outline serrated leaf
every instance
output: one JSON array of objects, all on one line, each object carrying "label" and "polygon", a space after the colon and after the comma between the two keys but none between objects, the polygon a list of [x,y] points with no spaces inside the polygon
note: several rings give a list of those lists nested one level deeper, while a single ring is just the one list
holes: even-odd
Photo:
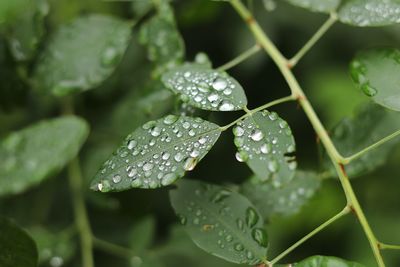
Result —
[{"label": "serrated leaf", "polygon": [[198,246],[207,252],[231,262],[238,263],[244,263],[250,265],[255,265],[265,261],[268,244],[268,239],[265,231],[263,228],[263,220],[250,201],[240,194],[230,191],[220,186],[203,183],[198,181],[183,180],[178,183],[178,189],[170,191],[170,197],[172,205],[175,211],[180,217],[189,235]]},{"label": "serrated leaf", "polygon": [[2,141],[0,145],[0,195],[14,194],[19,193],[41,182],[46,178],[62,169],[70,160],[76,156],[79,150],[86,139],[89,130],[86,122],[78,117],[70,116],[40,122],[24,129],[11,134]]},{"label": "serrated leaf", "polygon": [[274,112],[264,110],[253,114],[237,124],[233,131],[235,137],[234,142],[238,150],[236,157],[238,161],[247,163],[247,164],[261,181],[270,181],[275,187],[279,187],[284,184],[289,182],[294,176],[297,165],[294,156],[290,155],[295,152],[295,142],[289,125]]},{"label": "serrated leaf", "polygon": [[0,217],[0,266],[5,267],[36,267],[38,260],[38,254],[37,250],[36,245],[30,236],[23,230],[9,220],[5,218]]},{"label": "serrated leaf", "polygon": [[374,26],[384,26],[393,24],[400,23],[400,0],[348,0],[343,3],[339,9],[338,13],[338,17],[341,22],[355,26],[363,27]]},{"label": "serrated leaf", "polygon": [[297,6],[316,12],[321,12],[328,13],[333,11],[337,9],[341,1],[342,0],[285,0],[291,4]]},{"label": "serrated leaf", "polygon": [[214,70],[203,64],[186,64],[175,68],[163,74],[162,79],[165,86],[177,94],[181,95],[182,100],[194,106],[205,110],[222,111],[242,110],[247,104],[247,99],[243,89],[239,83],[225,72]]},{"label": "serrated leaf", "polygon": [[150,19],[141,26],[139,38],[141,43],[147,46],[149,60],[156,62],[159,65],[164,65],[168,68],[182,61],[185,53],[184,42],[177,28],[173,11],[167,1],[160,1],[157,14]]},{"label": "serrated leaf", "polygon": [[103,192],[112,191],[120,191],[132,188],[155,188],[169,185],[179,178],[183,177],[186,171],[192,170],[201,159],[207,154],[219,137],[221,132],[220,127],[213,123],[197,118],[182,116],[169,115],[161,119],[148,122],[128,136],[120,147],[104,165],[94,178],[91,187],[94,190],[99,190]]},{"label": "serrated leaf", "polygon": [[[373,104],[365,106],[357,112],[353,118],[345,119],[336,126],[331,133],[332,139],[339,152],[345,156],[350,156],[373,144],[392,133],[400,129],[400,117],[396,112],[390,111]],[[347,174],[351,177],[356,177],[368,173],[385,164],[386,160],[394,145],[399,143],[400,139],[396,138],[374,149],[363,155],[346,166]],[[326,155],[325,160],[325,166],[331,167],[332,173],[335,173],[331,162]]]},{"label": "serrated leaf", "polygon": [[400,51],[397,49],[391,49],[374,49],[365,51],[360,53],[355,57],[350,66],[351,75],[353,80],[362,91],[374,101],[380,105],[393,110],[400,111]]},{"label": "serrated leaf", "polygon": [[298,263],[291,264],[287,265],[279,265],[282,267],[286,266],[301,267],[365,267],[359,263],[351,262],[336,257],[324,256],[312,256]]},{"label": "serrated leaf", "polygon": [[65,25],[61,26],[51,38],[48,45],[41,56],[34,72],[35,85],[40,90],[51,93],[57,96],[63,96],[92,89],[100,84],[111,75],[122,57],[128,45],[130,38],[130,24],[115,18],[102,15],[87,15],[89,16],[80,17]]},{"label": "serrated leaf", "polygon": [[298,213],[302,207],[306,204],[318,189],[320,188],[321,180],[316,173],[308,171],[302,171],[298,170],[296,173],[294,178],[287,184],[279,188],[277,188],[268,183],[259,183],[260,178],[254,177],[242,184],[240,192],[248,198],[256,207],[260,212],[264,219],[269,220],[275,216],[289,216]]}]

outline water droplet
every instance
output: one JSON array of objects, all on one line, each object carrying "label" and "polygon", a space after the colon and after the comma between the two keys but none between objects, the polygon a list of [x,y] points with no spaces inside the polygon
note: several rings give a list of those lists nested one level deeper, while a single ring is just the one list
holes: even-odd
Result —
[{"label": "water droplet", "polygon": [[373,87],[368,84],[363,84],[361,87],[362,90],[367,96],[372,97],[376,95],[377,94],[377,90]]},{"label": "water droplet", "polygon": [[243,136],[244,132],[245,132],[243,128],[241,126],[237,126],[233,128],[233,132],[235,136],[239,137]]},{"label": "water droplet", "polygon": [[272,149],[272,145],[270,143],[266,143],[262,145],[260,149],[263,154],[268,154],[270,153]]},{"label": "water droplet", "polygon": [[234,246],[234,249],[237,251],[243,251],[244,250],[244,246],[242,244],[238,243],[237,242]]},{"label": "water droplet", "polygon": [[104,66],[108,66],[116,64],[119,58],[119,52],[113,47],[109,47],[105,49],[102,55],[102,63]]},{"label": "water droplet", "polygon": [[252,230],[252,236],[255,241],[260,245],[264,247],[267,247],[268,245],[268,240],[267,235],[264,229],[258,228],[256,228]]},{"label": "water droplet", "polygon": [[259,215],[257,213],[253,208],[249,207],[246,211],[246,224],[251,228],[256,225],[259,219]]},{"label": "water droplet", "polygon": [[143,166],[143,170],[145,171],[149,171],[152,170],[154,165],[151,163],[145,163]]},{"label": "water droplet", "polygon": [[156,126],[152,128],[150,133],[151,133],[152,136],[156,137],[160,135],[162,130],[160,127]]},{"label": "water droplet", "polygon": [[170,125],[174,123],[178,120],[178,117],[174,115],[169,115],[165,117],[163,121],[165,123],[163,124]]},{"label": "water droplet", "polygon": [[247,161],[249,157],[247,153],[248,152],[242,151],[238,152],[236,152],[235,156],[237,160],[237,161],[241,162],[245,162]]},{"label": "water droplet", "polygon": [[254,258],[254,256],[252,252],[251,251],[247,251],[246,257],[248,257],[246,258],[250,260]]},{"label": "water droplet", "polygon": [[195,167],[197,163],[197,159],[195,158],[188,158],[185,162],[184,166],[184,170],[188,171],[192,171]]},{"label": "water droplet", "polygon": [[119,183],[121,180],[122,179],[120,175],[118,174],[116,175],[114,175],[112,179],[113,182],[115,183]]},{"label": "water droplet", "polygon": [[166,186],[174,182],[178,177],[176,174],[173,173],[169,173],[165,175],[162,179],[161,184],[164,186]]},{"label": "water droplet", "polygon": [[219,98],[218,94],[212,93],[214,94],[211,94],[207,97],[208,101],[213,102],[218,100]]},{"label": "water droplet", "polygon": [[219,77],[217,78],[213,81],[212,86],[215,90],[220,91],[224,90],[227,86],[228,84],[226,80],[226,79]]},{"label": "water droplet", "polygon": [[168,160],[170,158],[170,154],[167,152],[163,152],[162,155],[162,159],[164,160]]},{"label": "water droplet", "polygon": [[237,227],[241,230],[245,229],[244,228],[244,224],[243,220],[239,219],[237,219],[236,223],[237,221]]},{"label": "water droplet", "polygon": [[63,258],[62,258],[58,256],[55,256],[51,258],[49,262],[50,266],[53,267],[59,267],[63,265],[64,263],[64,262]]},{"label": "water droplet", "polygon": [[250,136],[253,141],[259,141],[263,139],[264,135],[262,131],[258,129],[254,129],[251,133],[251,135]]},{"label": "water droplet", "polygon": [[271,173],[276,173],[279,169],[279,165],[277,161],[276,160],[272,160],[268,162],[268,167],[269,171],[273,172]]},{"label": "water droplet", "polygon": [[128,177],[132,178],[133,177],[137,174],[137,170],[131,166],[130,165],[127,169],[127,173]]},{"label": "water droplet", "polygon": [[127,145],[128,149],[131,150],[136,147],[137,143],[137,141],[133,139],[129,141]]},{"label": "water droplet", "polygon": [[219,107],[219,110],[222,111],[230,111],[234,110],[234,105],[229,102],[223,101]]},{"label": "water droplet", "polygon": [[231,235],[227,235],[225,238],[225,239],[227,242],[231,242],[233,240],[233,236]]},{"label": "water droplet", "polygon": [[184,155],[182,153],[178,152],[174,157],[174,158],[176,162],[180,162],[184,159]]},{"label": "water droplet", "polygon": [[228,197],[230,196],[231,192],[227,190],[222,190],[218,191],[212,198],[211,201],[214,203],[218,203],[222,201]]},{"label": "water droplet", "polygon": [[180,218],[180,222],[182,225],[186,225],[187,221],[187,218],[185,216],[181,215],[179,216]]}]

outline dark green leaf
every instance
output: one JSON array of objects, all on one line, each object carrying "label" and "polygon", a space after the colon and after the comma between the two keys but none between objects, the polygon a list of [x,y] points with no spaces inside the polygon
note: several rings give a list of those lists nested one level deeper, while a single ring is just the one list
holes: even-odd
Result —
[{"label": "dark green leaf", "polygon": [[11,134],[2,141],[0,145],[0,195],[12,194],[19,193],[39,183],[51,175],[59,171],[73,158],[77,155],[80,148],[86,139],[89,130],[86,122],[77,117],[70,116],[41,122]]},{"label": "dark green leaf", "polygon": [[130,38],[130,26],[128,23],[115,18],[109,17],[102,15],[89,15],[74,20],[70,23],[60,27],[56,33],[51,38],[50,42],[41,56],[35,70],[34,77],[37,89],[49,92],[57,96],[62,96],[91,89],[99,85],[112,73],[122,57],[128,45]]},{"label": "dark green leaf", "polygon": [[185,65],[175,68],[166,73],[162,76],[162,80],[166,87],[170,89],[175,93],[180,95],[182,100],[194,106],[205,110],[224,111],[242,110],[247,104],[247,99],[243,89],[239,83],[225,72],[211,69],[205,64],[185,64]]},{"label": "dark green leaf", "polygon": [[255,113],[239,123],[233,130],[235,137],[234,142],[238,149],[236,156],[237,160],[241,162],[246,162],[256,175],[262,181],[270,181],[275,187],[279,187],[288,182],[293,178],[297,164],[293,155],[291,155],[295,150],[295,142],[289,125],[274,112],[270,112],[264,111]]},{"label": "dark green leaf", "polygon": [[370,26],[384,26],[393,24],[400,23],[400,0],[348,0],[339,8],[338,15],[339,19],[341,22],[355,26],[365,27]]},{"label": "dark green leaf", "polygon": [[[363,107],[352,119],[345,119],[334,128],[331,135],[333,141],[341,154],[345,156],[350,156],[358,152],[394,132],[400,129],[400,116],[395,112],[384,109],[376,105],[371,104]],[[398,143],[400,139],[397,138],[380,146],[363,155],[346,166],[346,171],[350,177],[358,176],[372,171],[384,164],[394,144]],[[325,161],[325,165],[331,167],[333,173],[335,173],[330,161],[326,155]]]},{"label": "dark green leaf", "polygon": [[180,216],[182,225],[183,223],[190,236],[197,245],[204,250],[214,255],[235,263],[242,263],[254,265],[265,261],[268,243],[268,239],[263,226],[263,220],[250,201],[238,193],[232,192],[220,186],[207,184],[196,181],[184,180],[179,182],[178,189],[171,191],[170,196],[172,205],[176,213]]},{"label": "dark green leaf", "polygon": [[352,78],[357,85],[365,94],[373,99],[377,103],[392,110],[400,111],[400,51],[396,49],[374,49],[359,53],[352,62],[350,68]]},{"label": "dark green leaf", "polygon": [[297,6],[308,9],[315,12],[323,12],[328,13],[333,11],[336,10],[339,5],[341,1],[342,0],[285,0],[288,2],[296,6]]},{"label": "dark green leaf", "polygon": [[37,250],[36,245],[26,232],[21,229],[16,225],[7,219],[0,217],[0,267],[36,267],[38,260],[38,254]]},{"label": "dark green leaf", "polygon": [[135,253],[142,254],[147,248],[148,250],[152,243],[153,242],[156,229],[156,221],[154,217],[152,216],[148,216],[138,221],[133,227],[130,233],[130,247]]},{"label": "dark green leaf", "polygon": [[244,183],[241,188],[241,192],[255,205],[262,215],[264,219],[269,220],[274,216],[279,215],[287,216],[295,214],[304,206],[319,188],[322,180],[313,172],[299,170],[296,173],[294,178],[287,184],[280,188],[276,188],[268,183],[259,183],[260,178],[254,177]]},{"label": "dark green leaf", "polygon": [[173,115],[169,115],[156,121],[151,121],[136,130],[126,138],[122,145],[104,165],[94,178],[91,187],[94,190],[99,190],[103,192],[126,190],[132,188],[155,188],[169,185],[184,175],[185,171],[191,171],[196,165],[209,151],[220,136],[221,131],[218,125],[201,119],[183,116],[179,117]]},{"label": "dark green leaf", "polygon": [[334,257],[322,256],[312,256],[298,263],[288,265],[284,265],[284,266],[303,267],[362,267],[364,266],[358,263],[346,261],[342,259]]}]

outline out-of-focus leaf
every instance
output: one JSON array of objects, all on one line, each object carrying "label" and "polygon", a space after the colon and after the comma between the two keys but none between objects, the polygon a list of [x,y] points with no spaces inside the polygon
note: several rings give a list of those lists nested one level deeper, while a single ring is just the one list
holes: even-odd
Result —
[{"label": "out-of-focus leaf", "polygon": [[32,7],[32,5],[33,1],[29,0],[14,0],[12,1],[1,1],[0,4],[0,27],[1,27],[6,24],[13,23],[16,17],[17,17],[22,13],[23,13],[26,8],[28,8]]},{"label": "out-of-focus leaf", "polygon": [[21,229],[16,225],[7,219],[0,217],[0,266],[5,267],[36,267],[38,260],[38,255],[37,248],[35,243],[32,239],[25,231]]},{"label": "out-of-focus leaf", "polygon": [[132,1],[131,5],[132,11],[136,18],[140,18],[150,11],[151,10],[153,6],[153,2],[150,0],[140,0],[138,1]]},{"label": "out-of-focus leaf", "polygon": [[372,49],[374,50],[369,50],[359,53],[352,62],[350,68],[351,75],[354,81],[361,90],[375,102],[385,107],[393,110],[400,111],[400,50],[396,49]]},{"label": "out-of-focus leaf", "polygon": [[130,232],[129,237],[130,235],[130,248],[136,253],[140,255],[147,249],[150,247],[154,239],[155,232],[156,228],[156,221],[154,217],[150,216],[149,216],[142,219],[135,224]]},{"label": "out-of-focus leaf", "polygon": [[0,195],[14,194],[19,193],[41,182],[46,178],[59,171],[76,155],[86,139],[89,130],[86,122],[78,117],[69,116],[60,118],[44,121],[35,124],[22,130],[12,133],[1,142],[0,147]]},{"label": "out-of-focus leaf", "polygon": [[221,132],[220,127],[213,123],[197,118],[182,116],[169,115],[161,119],[148,122],[128,136],[118,150],[105,163],[92,182],[91,189],[104,192],[111,191],[120,191],[132,188],[155,188],[165,186],[171,184],[184,175],[185,171],[189,171],[193,170],[197,163],[207,154],[219,137]]},{"label": "out-of-focus leaf", "polygon": [[257,112],[237,124],[233,131],[235,137],[234,142],[238,149],[236,156],[237,160],[241,162],[245,162],[253,171],[261,181],[269,181],[274,187],[279,187],[290,181],[294,176],[297,165],[294,156],[289,155],[295,151],[295,142],[289,125],[274,112],[264,111]]},{"label": "out-of-focus leaf", "polygon": [[328,13],[333,11],[336,10],[339,5],[341,1],[342,0],[285,0],[288,2],[296,6],[302,7],[315,12],[321,12]]},{"label": "out-of-focus leaf", "polygon": [[277,188],[268,183],[259,183],[260,178],[253,177],[241,186],[241,191],[256,207],[260,212],[264,219],[269,220],[275,216],[286,216],[293,215],[299,212],[300,210],[309,200],[319,188],[321,183],[321,180],[316,173],[308,171],[303,171],[299,170],[296,173],[294,178],[287,184],[279,188]]},{"label": "out-of-focus leaf", "polygon": [[370,26],[384,26],[393,24],[400,23],[400,0],[345,0],[344,3],[340,7],[338,13],[338,17],[341,22],[355,26],[363,27]]},{"label": "out-of-focus leaf", "polygon": [[50,92],[57,96],[63,96],[92,89],[100,84],[107,78],[108,78],[120,61],[128,45],[130,38],[130,24],[115,18],[102,15],[90,15],[78,18],[68,24],[61,26],[58,30],[52,37],[48,45],[40,58],[35,70],[34,75],[36,86],[39,90]]},{"label": "out-of-focus leaf", "polygon": [[183,101],[201,109],[219,111],[230,111],[243,109],[247,104],[247,99],[243,89],[239,83],[225,72],[211,69],[205,64],[185,64],[185,65],[175,68],[167,72],[162,76],[162,80],[166,87],[170,89],[177,94],[180,94]]},{"label": "out-of-focus leaf", "polygon": [[291,267],[289,266],[298,267],[363,267],[363,265],[354,262],[350,262],[339,258],[326,256],[312,256],[298,263],[291,264],[287,265],[278,265],[276,266],[285,267]]},{"label": "out-of-focus leaf", "polygon": [[232,192],[220,186],[208,184],[196,181],[183,180],[178,183],[178,189],[171,191],[170,197],[173,208],[180,218],[189,235],[198,246],[207,252],[231,262],[255,265],[265,261],[268,244],[268,238],[263,228],[263,220],[250,201],[238,193]]},{"label": "out-of-focus leaf", "polygon": [[[400,129],[400,117],[396,112],[390,111],[373,104],[365,106],[357,112],[353,118],[349,119],[345,119],[334,128],[331,135],[332,139],[340,153],[345,156],[350,156],[373,144],[383,138]],[[386,163],[387,158],[394,145],[398,143],[400,139],[396,138],[374,149],[363,155],[346,166],[346,171],[350,177],[356,177],[372,171]],[[325,166],[330,166],[333,174],[335,172],[330,161],[326,155],[325,160]]]}]

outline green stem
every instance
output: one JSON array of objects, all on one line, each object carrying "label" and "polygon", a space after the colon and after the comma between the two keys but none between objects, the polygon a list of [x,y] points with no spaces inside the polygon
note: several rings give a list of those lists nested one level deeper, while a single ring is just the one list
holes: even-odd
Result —
[{"label": "green stem", "polygon": [[286,256],[295,249],[312,237],[321,231],[334,222],[346,215],[350,212],[350,209],[347,205],[343,210],[322,224],[311,232],[295,243],[283,252],[276,257],[271,261],[270,260],[270,265],[272,265],[276,263]]},{"label": "green stem", "polygon": [[247,59],[254,55],[261,50],[261,47],[257,44],[255,45],[243,52],[239,55],[230,61],[221,66],[216,69],[220,71],[225,71],[241,63]]},{"label": "green stem", "polygon": [[303,47],[299,50],[295,56],[289,60],[289,64],[291,68],[292,68],[297,65],[297,64],[301,59],[321,38],[332,26],[337,20],[337,16],[336,13],[331,13],[330,17],[326,20],[326,21]]},{"label": "green stem", "polygon": [[381,250],[387,249],[392,250],[400,250],[400,245],[392,245],[379,242],[379,246]]},{"label": "green stem", "polygon": [[127,258],[130,259],[134,257],[137,257],[130,249],[117,245],[101,239],[94,237],[92,239],[95,247],[104,251],[108,253],[110,253],[123,258]]},{"label": "green stem", "polygon": [[316,113],[300,86],[297,80],[291,70],[287,60],[283,56],[254,19],[252,15],[240,0],[231,0],[231,3],[238,13],[244,20],[253,34],[256,40],[264,49],[274,61],[282,73],[292,92],[292,95],[296,97],[304,111],[325,148],[335,167],[348,202],[348,205],[356,215],[367,237],[379,267],[384,267],[385,265],[378,246],[378,242],[365,216],[348,178],[343,165],[340,163],[341,157],[318,117]]},{"label": "green stem", "polygon": [[391,134],[380,140],[368,147],[367,147],[359,152],[354,154],[351,156],[343,158],[342,163],[344,164],[348,164],[352,161],[359,158],[360,157],[370,151],[378,147],[387,142],[400,135],[400,130],[397,131]]},{"label": "green stem", "polygon": [[289,96],[281,98],[280,98],[273,101],[267,103],[255,109],[250,110],[246,108],[245,107],[246,114],[243,115],[234,121],[220,128],[221,131],[224,131],[228,129],[236,124],[242,120],[252,115],[257,112],[282,103],[295,100],[296,99],[292,97],[294,96]]},{"label": "green stem", "polygon": [[78,157],[72,160],[68,167],[69,179],[72,196],[73,205],[76,223],[78,232],[80,236],[81,243],[82,263],[83,267],[94,267],[94,263],[92,251],[93,251],[92,237],[91,236],[92,234],[85,205],[84,201],[82,185],[82,177]]}]

